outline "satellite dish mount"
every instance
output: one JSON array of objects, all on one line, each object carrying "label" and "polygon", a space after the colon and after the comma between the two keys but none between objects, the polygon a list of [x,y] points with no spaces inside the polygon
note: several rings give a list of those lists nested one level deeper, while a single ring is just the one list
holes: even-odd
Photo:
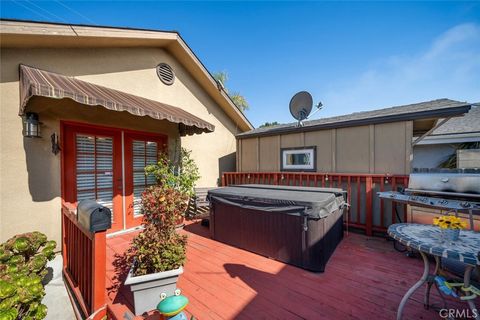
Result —
[{"label": "satellite dish mount", "polygon": [[302,91],[295,94],[290,101],[289,106],[290,112],[293,117],[298,121],[298,126],[302,126],[302,121],[308,118],[312,110],[313,103],[313,99],[310,93]]}]

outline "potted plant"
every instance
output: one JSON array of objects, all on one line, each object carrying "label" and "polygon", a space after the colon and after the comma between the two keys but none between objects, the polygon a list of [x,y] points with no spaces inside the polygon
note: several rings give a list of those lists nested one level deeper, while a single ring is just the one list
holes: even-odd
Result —
[{"label": "potted plant", "polygon": [[176,232],[176,218],[181,212],[186,210],[187,202],[187,195],[169,185],[164,184],[149,187],[142,193],[142,212],[144,216],[143,222],[144,230],[135,237],[127,254],[127,259],[132,265],[126,280],[124,284],[129,285],[134,297],[135,314],[139,315],[154,309],[162,297],[174,295],[176,288],[176,283],[179,276],[183,271],[183,266],[185,259],[186,244],[187,240],[185,235],[181,235]]},{"label": "potted plant", "polygon": [[4,243],[0,244],[0,319],[16,320],[17,319],[34,320],[45,319],[47,312],[47,307],[41,303],[45,293],[43,281],[47,273],[46,265],[48,260],[52,260],[55,257],[54,250],[56,246],[56,241],[47,241],[47,237],[43,234],[39,232],[32,232],[15,236]]},{"label": "potted plant", "polygon": [[433,224],[437,226],[441,229],[442,237],[445,241],[453,242],[458,240],[459,236],[461,230],[466,228],[466,223],[462,219],[452,215],[443,216],[437,217],[433,219]]},{"label": "potted plant", "polygon": [[181,147],[180,158],[178,161],[173,161],[164,153],[160,155],[159,161],[155,164],[149,165],[145,167],[145,171],[146,175],[153,175],[156,179],[159,185],[173,188],[186,196],[187,205],[184,211],[178,212],[177,221],[177,227],[182,227],[183,225],[185,214],[188,207],[188,203],[195,194],[195,184],[200,177],[198,167],[191,156],[191,151]]}]

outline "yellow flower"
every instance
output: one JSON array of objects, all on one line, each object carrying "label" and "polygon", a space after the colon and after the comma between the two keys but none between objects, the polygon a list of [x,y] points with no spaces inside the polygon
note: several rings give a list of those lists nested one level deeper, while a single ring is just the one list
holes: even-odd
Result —
[{"label": "yellow flower", "polygon": [[461,218],[456,217],[452,215],[445,215],[447,216],[442,216],[434,218],[433,221],[433,225],[439,226],[442,229],[465,229],[467,225]]}]

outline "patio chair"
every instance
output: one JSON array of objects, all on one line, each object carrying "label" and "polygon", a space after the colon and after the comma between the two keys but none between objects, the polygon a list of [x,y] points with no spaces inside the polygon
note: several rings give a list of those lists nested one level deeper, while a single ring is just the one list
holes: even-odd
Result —
[{"label": "patio chair", "polygon": [[195,188],[195,194],[190,203],[188,217],[191,219],[202,219],[202,225],[204,224],[204,220],[209,220],[209,202],[207,198],[208,191],[213,189],[216,187],[203,187],[201,188]]}]

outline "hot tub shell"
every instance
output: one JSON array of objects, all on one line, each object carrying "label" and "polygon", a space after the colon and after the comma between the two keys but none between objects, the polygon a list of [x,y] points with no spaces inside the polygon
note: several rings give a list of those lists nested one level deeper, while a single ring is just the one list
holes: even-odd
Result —
[{"label": "hot tub shell", "polygon": [[328,260],[343,237],[343,214],[346,207],[346,193],[340,189],[330,188],[315,188],[284,186],[254,185],[242,185],[209,190],[208,197],[210,204],[210,232],[213,239],[315,272],[323,272]]}]

